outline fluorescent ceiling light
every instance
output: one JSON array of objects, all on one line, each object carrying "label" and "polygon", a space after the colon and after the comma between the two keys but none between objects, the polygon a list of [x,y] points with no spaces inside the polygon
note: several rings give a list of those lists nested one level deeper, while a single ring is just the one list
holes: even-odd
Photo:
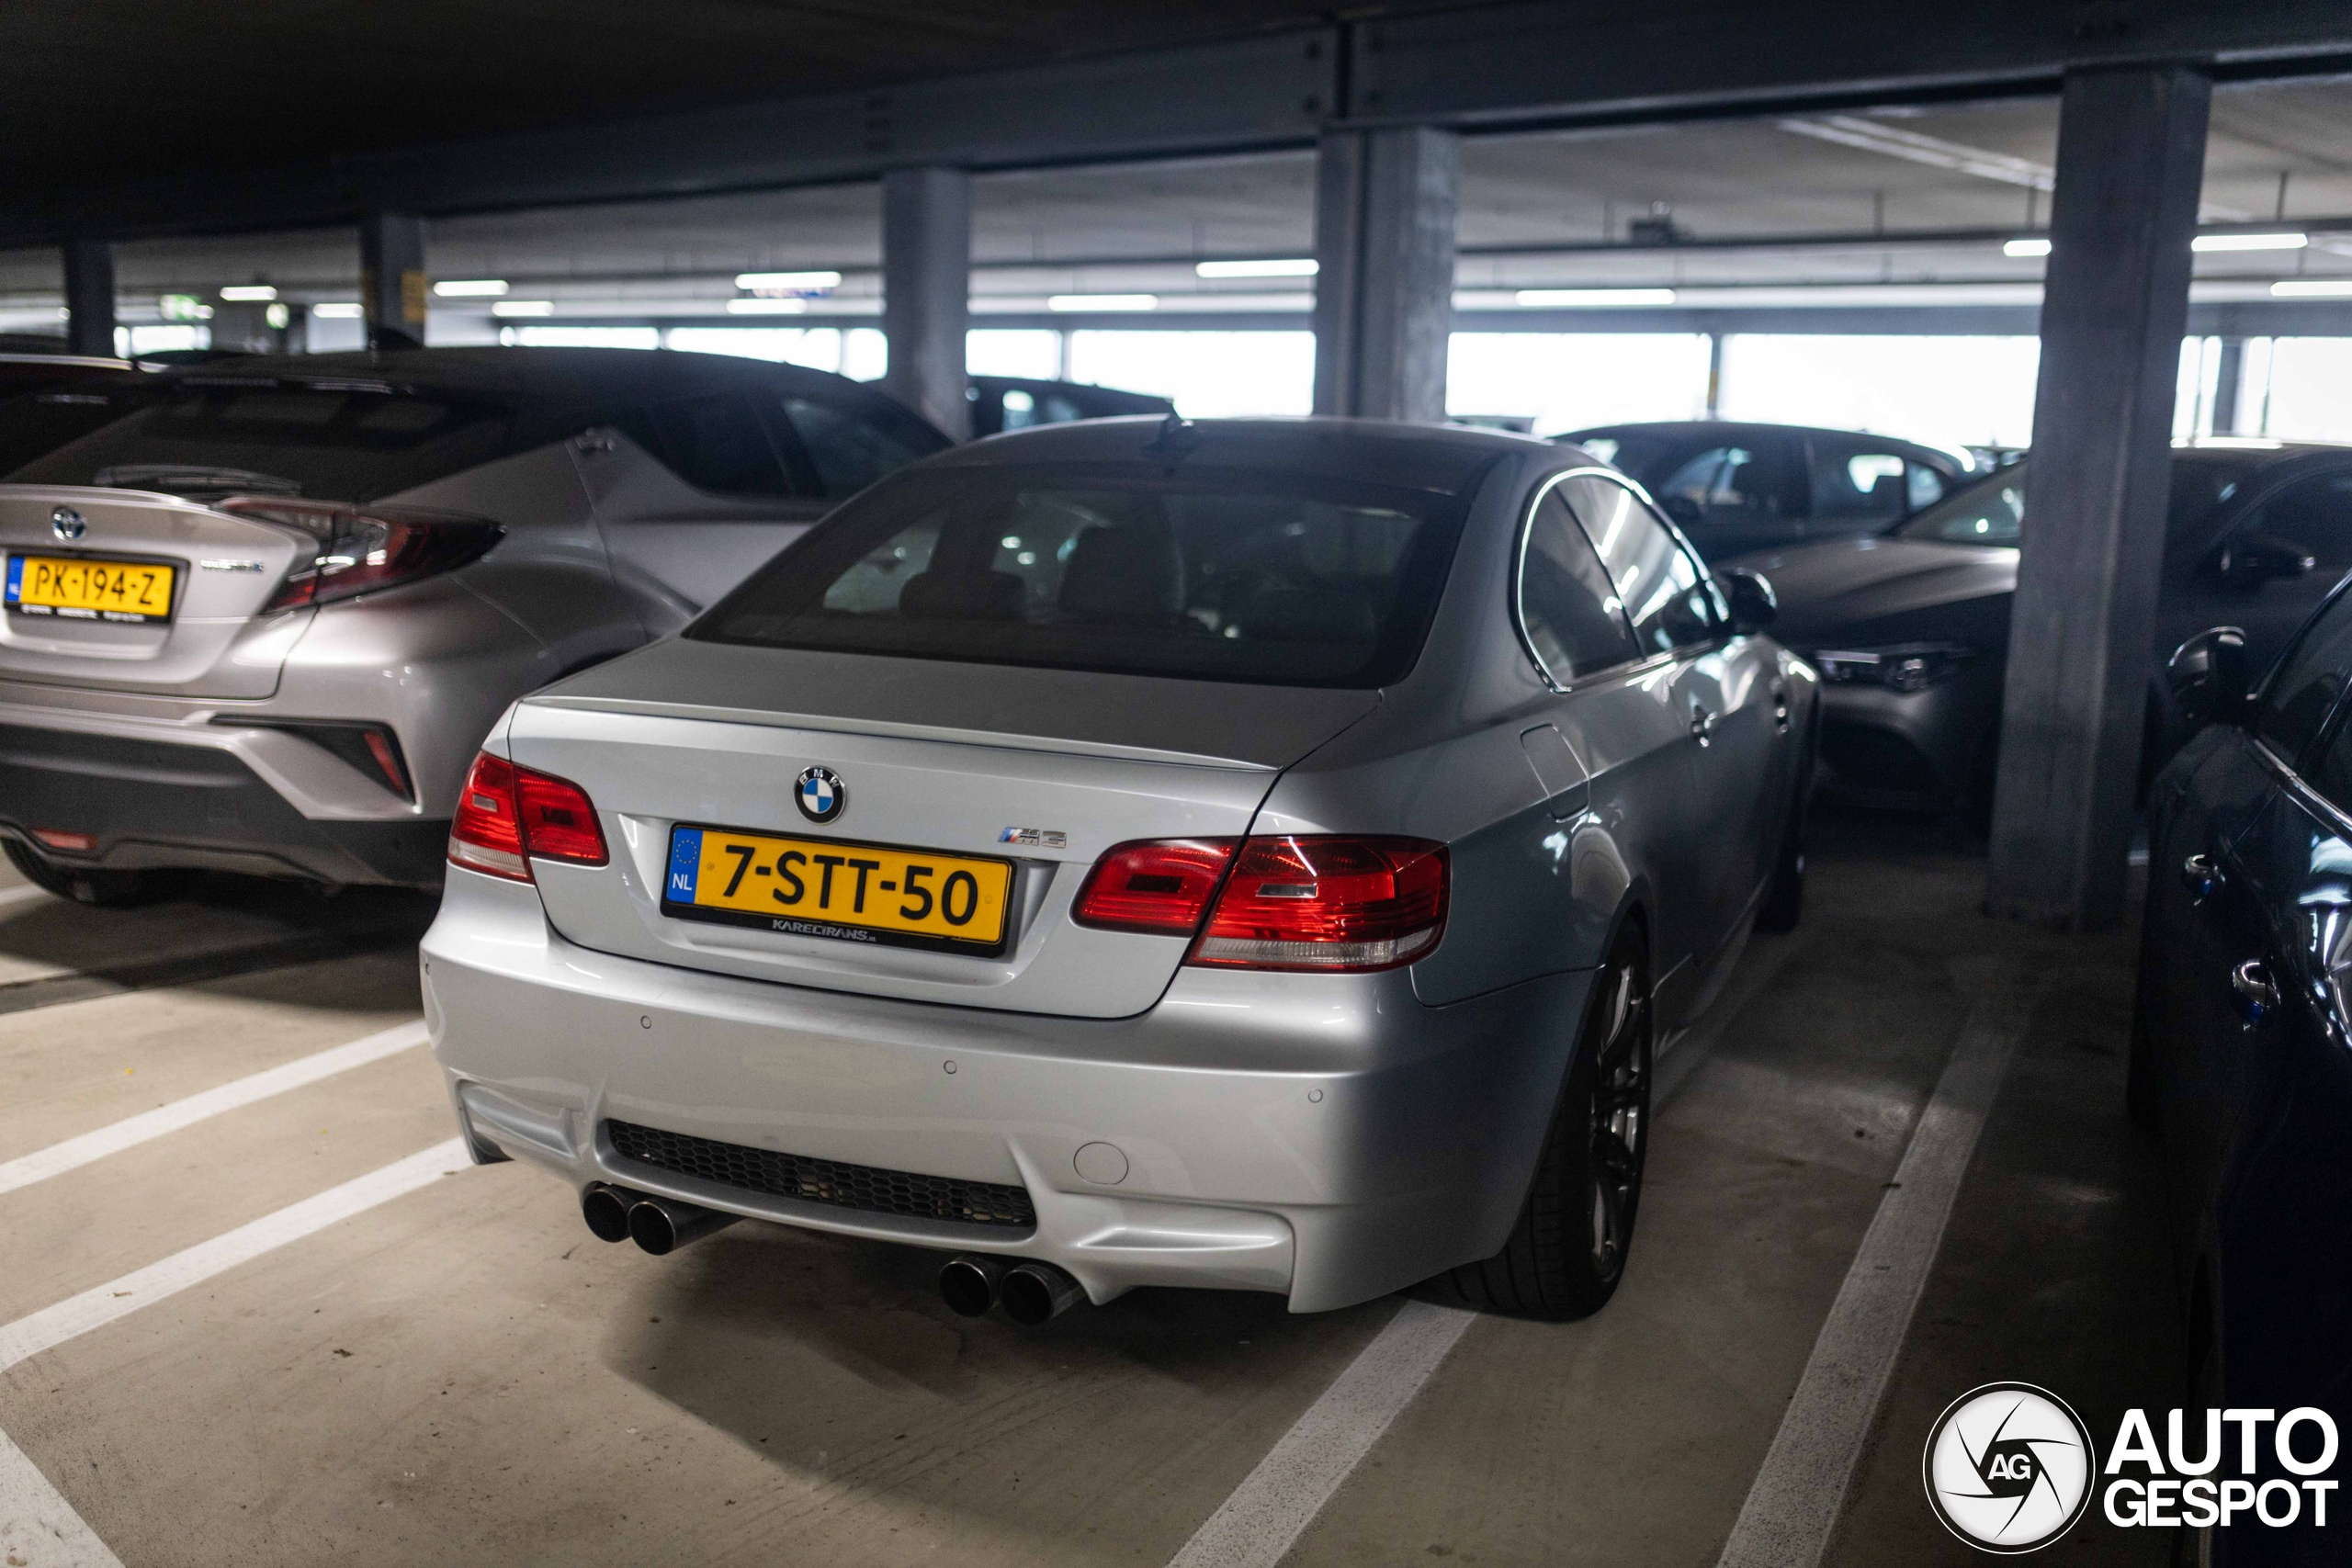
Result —
[{"label": "fluorescent ceiling light", "polygon": [[2049,192],[2054,187],[2054,166],[2035,160],[1915,132],[1870,117],[1839,115],[1810,118],[1791,118],[1778,122],[1783,130],[1865,151],[2004,183]]},{"label": "fluorescent ceiling light", "polygon": [[732,299],[726,302],[726,310],[731,314],[797,314],[806,311],[807,300],[794,298],[755,298]]},{"label": "fluorescent ceiling light", "polygon": [[324,319],[358,319],[364,317],[364,308],[360,303],[354,301],[325,301],[313,304],[311,308],[311,312],[313,316]]},{"label": "fluorescent ceiling light", "polygon": [[1521,307],[1625,306],[1670,305],[1676,301],[1676,291],[1669,288],[1584,288],[1524,289],[1515,292],[1515,303]]},{"label": "fluorescent ceiling light", "polygon": [[831,289],[842,283],[842,274],[832,270],[811,270],[808,271],[751,272],[738,275],[735,279],[736,288],[752,291]]},{"label": "fluorescent ceiling light", "polygon": [[503,317],[539,317],[551,316],[556,310],[552,300],[500,300],[492,305],[492,315]]},{"label": "fluorescent ceiling light", "polygon": [[1314,258],[1279,258],[1261,260],[1206,261],[1196,264],[1196,276],[1204,278],[1295,276],[1312,276],[1317,273],[1318,264]]},{"label": "fluorescent ceiling light", "polygon": [[2295,250],[2304,248],[2308,243],[2307,235],[2301,232],[2269,232],[2266,233],[2200,234],[2192,240],[2192,250],[2198,252],[2228,252]]},{"label": "fluorescent ceiling light", "polygon": [[2008,240],[2003,243],[2004,255],[2013,258],[2046,257],[2052,253],[2052,241],[2046,237],[2032,237]]},{"label": "fluorescent ceiling light", "polygon": [[2279,280],[2271,285],[2270,292],[2275,298],[2338,298],[2352,297],[2352,277]]},{"label": "fluorescent ceiling light", "polygon": [[246,286],[227,286],[219,289],[219,296],[223,301],[239,302],[265,302],[276,300],[278,292],[274,286],[257,284]]},{"label": "fluorescent ceiling light", "polygon": [[1149,294],[1069,294],[1049,296],[1046,302],[1049,310],[1059,312],[1118,311],[1148,311],[1155,310],[1159,303],[1157,296]]},{"label": "fluorescent ceiling light", "polygon": [[508,283],[502,279],[475,279],[471,280],[445,280],[434,284],[435,295],[447,298],[494,298],[508,293]]}]

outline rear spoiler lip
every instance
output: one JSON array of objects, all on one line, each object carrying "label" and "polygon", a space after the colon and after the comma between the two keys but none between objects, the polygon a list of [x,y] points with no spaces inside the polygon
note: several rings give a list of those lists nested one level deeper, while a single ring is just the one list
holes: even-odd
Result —
[{"label": "rear spoiler lip", "polygon": [[1281,765],[1189,752],[1046,736],[880,720],[853,719],[833,716],[641,700],[548,694],[526,696],[515,708],[537,706],[844,734],[963,745],[1272,775],[1284,771]]}]

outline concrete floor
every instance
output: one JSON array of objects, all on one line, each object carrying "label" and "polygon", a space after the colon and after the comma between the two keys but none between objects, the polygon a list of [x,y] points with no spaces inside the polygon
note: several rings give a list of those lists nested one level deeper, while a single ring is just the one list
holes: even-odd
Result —
[{"label": "concrete floor", "polygon": [[[1035,1331],[951,1315],[933,1292],[936,1256],[747,1224],[662,1260],[589,1238],[569,1190],[519,1164],[459,1170],[0,1372],[0,1426],[125,1564],[741,1562],[1165,1563],[1397,1310],[1395,1299],[1302,1319],[1268,1296],[1147,1290]],[[2074,942],[1991,923],[1974,914],[1982,867],[1960,850],[1919,849],[1916,826],[1852,818],[1826,825],[1803,930],[1754,942],[1728,994],[1669,1066],[1679,1086],[1658,1117],[1634,1259],[1616,1301],[1580,1325],[1479,1319],[1314,1520],[1286,1562],[1713,1563],[1968,1009],[1960,974],[2007,973],[2037,997],[1857,1476],[1828,1560],[1841,1565],[1973,1561],[1927,1513],[1917,1461],[1928,1423],[1960,1392],[1997,1378],[2050,1385],[2108,1433],[2123,1405],[2171,1404],[2177,1329],[2151,1152],[2120,1115],[2132,949],[2123,936]],[[207,901],[119,917],[33,897],[0,906],[0,1164],[165,1102],[415,1017],[412,908],[211,890]],[[428,1053],[412,1048],[0,1195],[0,1325],[447,1139],[454,1129]],[[8,990],[171,954],[237,971],[289,937],[330,929],[356,951],[288,966],[176,979],[6,1010]],[[2156,1562],[2171,1543],[2091,1517],[2049,1560]],[[0,1523],[12,1564],[48,1565]]]}]

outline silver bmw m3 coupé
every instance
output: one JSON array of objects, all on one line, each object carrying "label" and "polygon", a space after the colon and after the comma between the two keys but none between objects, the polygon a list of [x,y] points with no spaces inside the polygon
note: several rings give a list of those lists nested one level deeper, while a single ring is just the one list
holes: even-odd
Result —
[{"label": "silver bmw m3 coup\u00e9", "polygon": [[475,1156],[535,1159],[574,1183],[596,1234],[663,1252],[742,1217],[939,1249],[949,1303],[1031,1322],[1146,1284],[1279,1292],[1295,1312],[1336,1308],[1441,1275],[1472,1304],[1555,1318],[1596,1311],[1622,1277],[1640,1198],[1653,1056],[1706,1005],[1753,927],[1795,920],[1816,676],[1766,637],[1770,589],[1754,575],[1713,579],[1637,487],[1572,448],[1479,431],[1331,421],[1182,422],[1174,416],[1026,431],[933,456],[855,497],[673,637],[517,701],[494,728],[457,803],[444,907],[423,947],[427,1020]]}]

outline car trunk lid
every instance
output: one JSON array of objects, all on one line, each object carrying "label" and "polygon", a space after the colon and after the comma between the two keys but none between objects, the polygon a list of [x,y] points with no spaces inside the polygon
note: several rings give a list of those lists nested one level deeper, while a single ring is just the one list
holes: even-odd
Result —
[{"label": "car trunk lid", "polygon": [[[0,555],[5,557],[7,607],[0,613],[0,678],[58,685],[194,697],[259,698],[274,694],[285,655],[311,618],[309,610],[266,613],[265,607],[291,568],[312,556],[315,547],[296,530],[230,515],[173,496],[129,490],[81,486],[0,485]],[[45,588],[61,581],[75,585],[96,581],[111,584],[95,604],[41,604]],[[162,616],[153,615],[158,595],[165,601]],[[156,573],[169,569],[168,587]]]},{"label": "car trunk lid", "polygon": [[[613,863],[596,869],[537,861],[534,869],[553,927],[591,949],[745,977],[960,1005],[1091,1017],[1128,1016],[1154,1003],[1186,953],[1186,940],[1080,928],[1067,915],[1085,871],[1112,844],[1140,839],[1240,836],[1281,770],[1374,709],[1377,692],[1275,688],[672,641],[560,685],[518,705],[506,738],[514,762],[577,783],[599,809]],[[674,917],[662,908],[675,828],[681,825],[1011,863],[1008,933],[1002,952],[941,951]],[[812,822],[796,802],[800,774],[822,767],[847,802],[831,821]]]}]

